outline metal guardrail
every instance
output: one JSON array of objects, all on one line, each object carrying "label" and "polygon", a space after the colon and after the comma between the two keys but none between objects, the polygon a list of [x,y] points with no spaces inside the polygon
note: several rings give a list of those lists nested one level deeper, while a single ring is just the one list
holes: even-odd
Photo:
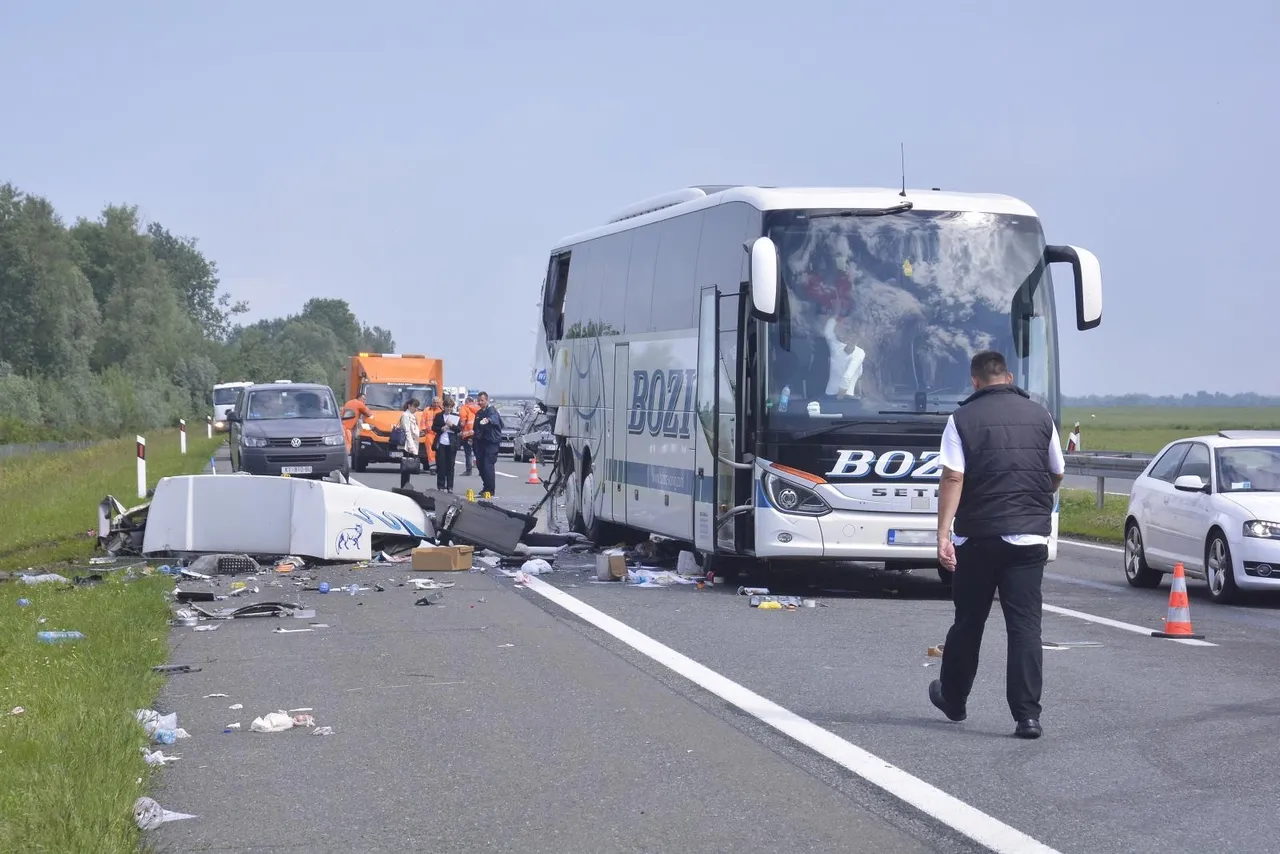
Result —
[{"label": "metal guardrail", "polygon": [[31,443],[25,444],[14,444],[0,445],[0,459],[19,457],[35,453],[42,453],[61,452],[86,448],[96,445],[101,440],[87,440],[88,441]]},{"label": "metal guardrail", "polygon": [[1132,480],[1144,471],[1154,457],[1150,454],[1103,451],[1074,453],[1065,455],[1065,474],[1096,478],[1096,497],[1098,509],[1103,509],[1105,501],[1105,481],[1109,478]]}]

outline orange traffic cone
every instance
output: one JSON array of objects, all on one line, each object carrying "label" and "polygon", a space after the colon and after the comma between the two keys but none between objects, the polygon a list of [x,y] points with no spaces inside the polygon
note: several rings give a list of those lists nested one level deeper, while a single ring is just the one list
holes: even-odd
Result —
[{"label": "orange traffic cone", "polygon": [[1183,565],[1179,562],[1175,565],[1164,632],[1151,632],[1152,637],[1174,639],[1204,639],[1204,635],[1194,633],[1190,617],[1188,596]]},{"label": "orange traffic cone", "polygon": [[537,472],[536,461],[536,455],[531,460],[531,469],[526,483],[531,484],[539,484],[540,480]]}]

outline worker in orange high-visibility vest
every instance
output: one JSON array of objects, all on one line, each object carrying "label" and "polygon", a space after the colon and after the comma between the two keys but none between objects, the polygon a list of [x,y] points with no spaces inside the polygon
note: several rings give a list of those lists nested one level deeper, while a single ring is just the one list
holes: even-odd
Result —
[{"label": "worker in orange high-visibility vest", "polygon": [[343,425],[347,450],[349,454],[352,448],[352,441],[354,429],[359,420],[372,417],[372,413],[366,403],[366,394],[362,391],[344,404],[343,411],[351,410],[355,417],[343,419]]},{"label": "worker in orange high-visibility vest", "polygon": [[459,410],[461,424],[465,466],[464,475],[471,475],[473,471],[474,452],[472,439],[474,432],[474,423],[476,414],[479,409],[472,397],[468,396],[465,403]]},{"label": "worker in orange high-visibility vest", "polygon": [[434,434],[431,429],[436,414],[443,410],[438,400],[433,400],[429,406],[420,412],[420,419],[423,455],[428,469],[435,465]]}]

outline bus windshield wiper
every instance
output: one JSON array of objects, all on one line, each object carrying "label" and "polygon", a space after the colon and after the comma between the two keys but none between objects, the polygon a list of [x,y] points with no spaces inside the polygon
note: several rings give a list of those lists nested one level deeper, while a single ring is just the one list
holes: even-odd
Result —
[{"label": "bus windshield wiper", "polygon": [[883,208],[869,208],[853,209],[809,214],[809,220],[828,218],[869,217],[883,216],[906,212],[912,210],[914,206],[911,201],[904,201],[899,204]]},{"label": "bus windshield wiper", "polygon": [[877,413],[881,415],[927,415],[950,416],[954,410],[942,411],[944,410],[882,410]]},{"label": "bus windshield wiper", "polygon": [[846,427],[877,423],[881,423],[862,419],[843,419],[828,425],[815,429],[794,434],[793,438],[799,440],[827,434]]}]

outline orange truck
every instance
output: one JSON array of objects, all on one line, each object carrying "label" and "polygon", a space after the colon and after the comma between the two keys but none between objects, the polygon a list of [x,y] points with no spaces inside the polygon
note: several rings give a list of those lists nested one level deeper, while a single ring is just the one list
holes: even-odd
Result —
[{"label": "orange truck", "polygon": [[[443,383],[442,360],[421,355],[361,353],[351,356],[349,365],[344,370],[347,375],[347,401],[343,412],[352,469],[363,473],[370,464],[393,463],[399,466],[402,450],[390,447],[390,433],[399,422],[405,403],[412,398],[417,398],[424,411],[438,400]],[[425,440],[419,449],[424,466],[429,458]],[[357,396],[365,395],[363,408],[358,406]],[[347,415],[348,410],[353,411],[353,418]]]}]

